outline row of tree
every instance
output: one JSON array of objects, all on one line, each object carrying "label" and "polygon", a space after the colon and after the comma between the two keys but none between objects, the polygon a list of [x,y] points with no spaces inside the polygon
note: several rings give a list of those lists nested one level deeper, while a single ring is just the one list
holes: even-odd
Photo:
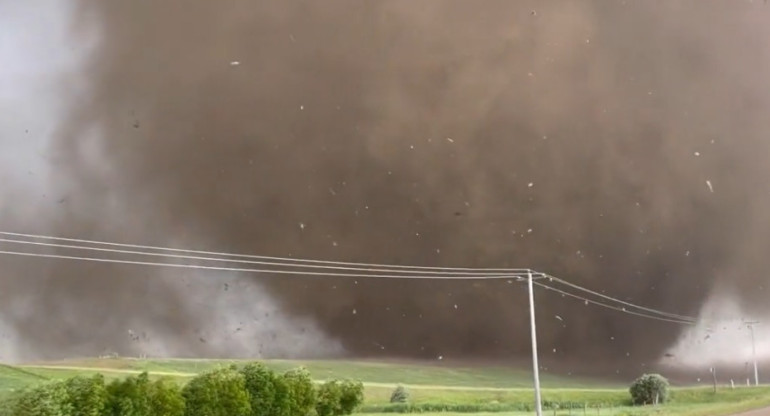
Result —
[{"label": "row of tree", "polygon": [[87,377],[78,376],[67,380],[49,383],[32,388],[20,393],[7,408],[13,416],[310,416],[339,416],[351,414],[363,401],[363,385],[359,382],[335,380],[316,386],[307,370],[300,368],[279,375],[257,362],[240,368],[233,366],[214,370],[197,375],[182,387],[171,379],[150,380],[147,373],[107,383],[102,375]]}]

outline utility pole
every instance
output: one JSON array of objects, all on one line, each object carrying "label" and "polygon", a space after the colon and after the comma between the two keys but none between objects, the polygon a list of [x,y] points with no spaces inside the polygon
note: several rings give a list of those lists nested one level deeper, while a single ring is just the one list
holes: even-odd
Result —
[{"label": "utility pole", "polygon": [[753,326],[760,323],[759,321],[748,321],[744,322],[747,326],[750,331],[751,338],[752,344],[752,354],[753,364],[754,376],[755,386],[759,386],[758,367],[756,354],[755,341]]},{"label": "utility pole", "polygon": [[535,316],[534,294],[533,287],[533,278],[532,271],[528,270],[528,287],[529,297],[530,319],[532,350],[533,373],[534,379],[535,401],[536,416],[542,416],[542,405],[540,388],[537,343]]}]

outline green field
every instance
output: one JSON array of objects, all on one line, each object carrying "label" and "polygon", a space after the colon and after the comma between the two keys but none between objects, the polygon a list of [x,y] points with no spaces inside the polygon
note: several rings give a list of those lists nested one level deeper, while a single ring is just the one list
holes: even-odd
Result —
[{"label": "green field", "polygon": [[[529,415],[533,399],[530,372],[496,367],[458,367],[347,361],[293,361],[271,360],[263,363],[278,372],[304,365],[318,381],[335,378],[349,378],[364,381],[366,395],[362,413],[375,414],[389,414],[398,409],[389,403],[389,397],[394,387],[399,384],[406,386],[411,393],[410,406],[424,414],[438,414],[445,416],[457,414]],[[546,375],[542,380],[544,401],[548,408],[546,414],[569,415],[665,415],[684,416],[727,415],[743,410],[770,405],[770,387],[728,389],[724,386],[715,395],[710,388],[673,388],[671,403],[657,407],[630,407],[627,386],[599,380]],[[104,374],[107,380],[147,371],[154,377],[170,377],[182,383],[199,372],[230,364],[241,364],[241,361],[168,359],[162,360],[121,359],[87,359],[40,363],[17,366],[0,366],[0,398],[31,385],[51,380],[98,373]],[[561,406],[555,411],[550,404]]]}]

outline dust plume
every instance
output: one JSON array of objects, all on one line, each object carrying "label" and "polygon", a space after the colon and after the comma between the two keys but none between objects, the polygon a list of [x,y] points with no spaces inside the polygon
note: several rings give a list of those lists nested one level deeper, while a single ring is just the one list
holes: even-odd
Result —
[{"label": "dust plume", "polygon": [[[384,263],[454,266],[532,267],[635,302],[684,314],[696,314],[718,281],[727,283],[748,307],[761,308],[767,262],[762,250],[770,240],[767,153],[770,52],[766,48],[770,10],[760,2],[511,1],[266,2],[185,0],[116,2],[79,0],[76,38],[98,41],[85,66],[69,80],[84,88],[70,95],[68,113],[52,145],[56,189],[67,189],[67,204],[47,213],[56,234],[274,255]],[[525,299],[521,286],[502,283],[399,282],[302,279],[247,277],[270,296],[291,318],[309,320],[351,355],[410,357],[506,357],[528,354]],[[126,320],[142,320],[170,344],[191,335],[209,316],[190,302],[192,293],[225,296],[220,288],[157,283],[145,291],[154,270],[49,263],[47,269],[26,271],[14,290],[38,295],[35,311],[5,318],[28,345],[50,345],[56,353],[90,351],[96,338],[102,344],[122,339]],[[652,362],[678,338],[680,328],[596,309],[538,292],[544,367],[563,368],[587,358],[610,357],[615,370]],[[215,351],[196,345],[194,353],[229,353],[226,344]],[[104,322],[106,314],[121,325]]]}]

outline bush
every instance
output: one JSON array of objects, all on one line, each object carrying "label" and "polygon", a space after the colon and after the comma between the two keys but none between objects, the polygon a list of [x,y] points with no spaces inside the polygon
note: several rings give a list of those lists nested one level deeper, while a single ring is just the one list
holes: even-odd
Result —
[{"label": "bush", "polygon": [[68,379],[64,384],[72,410],[71,416],[101,416],[106,408],[108,399],[107,390],[104,382],[104,378],[101,373],[89,378],[79,376]]},{"label": "bush", "polygon": [[185,401],[180,388],[173,380],[167,379],[161,379],[154,382],[151,386],[149,393],[149,402],[151,411],[153,415],[172,416],[184,416],[185,412]]},{"label": "bush", "polygon": [[317,398],[315,407],[317,416],[339,416],[352,414],[363,402],[363,384],[359,382],[334,380],[325,383],[319,387],[317,394]]},{"label": "bush", "polygon": [[305,368],[299,368],[288,371],[281,377],[286,386],[287,390],[288,403],[287,412],[287,416],[306,416],[314,409],[316,402],[316,391],[313,382],[309,373]]},{"label": "bush", "polygon": [[392,393],[390,399],[390,403],[404,403],[408,402],[410,395],[409,391],[405,387],[398,385]]},{"label": "bush", "polygon": [[342,397],[342,390],[338,381],[334,380],[325,383],[318,388],[317,397],[315,408],[317,416],[338,416],[342,415],[341,401]]},{"label": "bush", "polygon": [[203,373],[195,377],[184,387],[182,394],[185,400],[185,415],[190,416],[249,416],[251,412],[250,397],[246,388],[244,375],[233,368],[223,368]]},{"label": "bush", "polygon": [[24,392],[14,404],[13,416],[69,416],[72,412],[72,407],[68,397],[66,386],[63,382],[56,382],[43,385]]},{"label": "bush", "polygon": [[150,383],[148,374],[146,372],[134,377],[129,377],[123,380],[115,380],[106,387],[108,395],[105,414],[112,416],[151,416],[150,404],[148,398],[148,392]]},{"label": "bush", "polygon": [[668,392],[669,384],[668,380],[658,374],[644,374],[633,382],[629,390],[634,404],[641,405],[663,403],[668,399]]},{"label": "bush", "polygon": [[246,389],[250,396],[251,416],[282,416],[287,414],[290,403],[288,388],[284,379],[276,375],[273,371],[258,363],[245,365],[240,371],[244,378]]},{"label": "bush", "polygon": [[340,385],[341,390],[340,407],[343,415],[350,415],[364,402],[364,387],[362,383],[348,380],[343,380]]}]

